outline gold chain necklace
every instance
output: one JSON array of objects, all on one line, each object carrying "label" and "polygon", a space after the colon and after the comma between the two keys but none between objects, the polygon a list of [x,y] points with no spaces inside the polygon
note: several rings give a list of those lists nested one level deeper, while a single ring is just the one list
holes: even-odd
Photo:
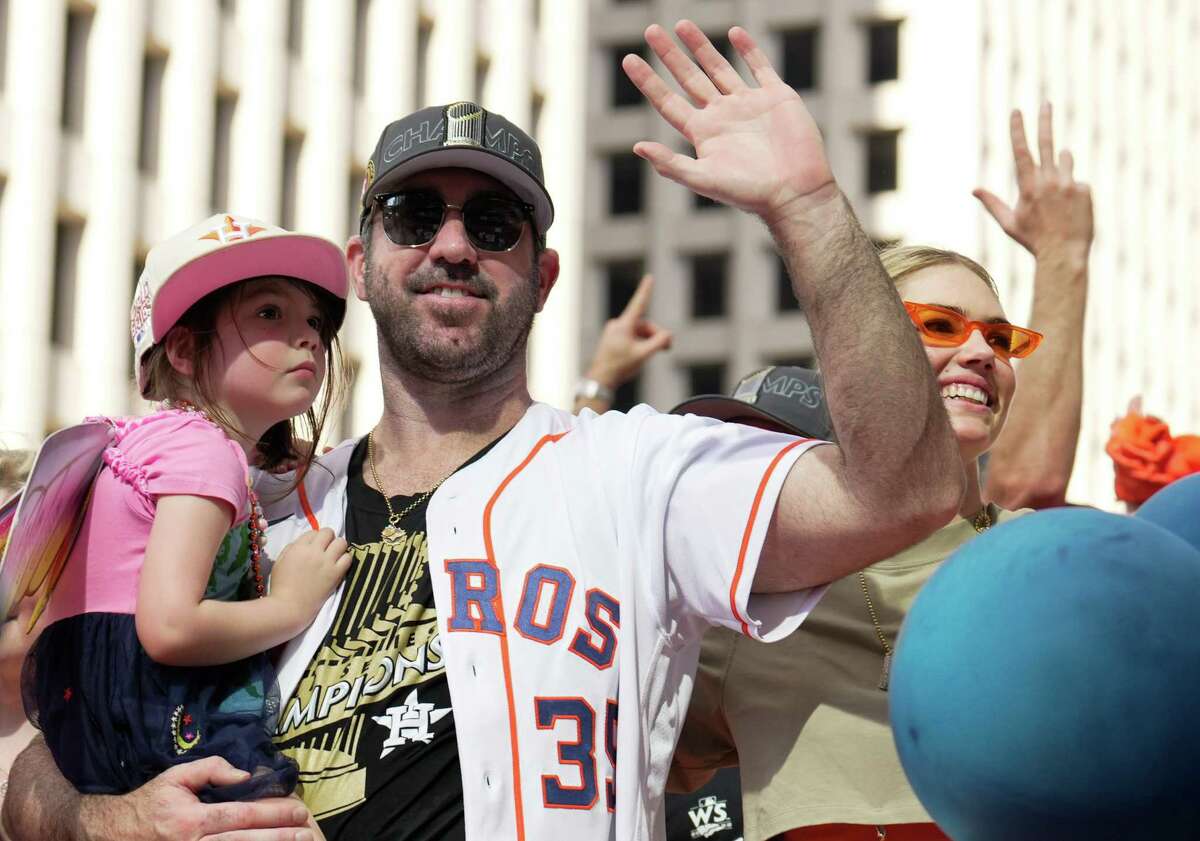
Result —
[{"label": "gold chain necklace", "polygon": [[[884,654],[881,675],[878,685],[879,690],[887,692],[889,683],[893,651],[884,634],[874,605],[871,598],[866,577],[861,570],[857,576],[876,635]],[[993,520],[989,510],[989,506],[985,504],[983,508],[969,521],[977,533],[982,533],[993,525]]]},{"label": "gold chain necklace", "polygon": [[453,475],[453,471],[435,484],[432,488],[416,497],[411,503],[398,513],[394,511],[390,501],[389,495],[382,485],[375,465],[373,431],[368,433],[367,440],[368,460],[374,481],[379,492],[383,497],[388,513],[388,523],[381,532],[381,541],[388,546],[393,546],[403,541],[407,535],[406,531],[398,526],[400,521],[420,504],[432,495],[449,476]]}]

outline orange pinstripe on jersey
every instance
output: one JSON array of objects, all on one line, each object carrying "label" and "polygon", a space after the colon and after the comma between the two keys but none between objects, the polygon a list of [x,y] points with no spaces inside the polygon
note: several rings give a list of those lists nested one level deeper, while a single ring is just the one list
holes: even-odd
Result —
[{"label": "orange pinstripe on jersey", "polygon": [[794,441],[786,446],[777,453],[768,466],[759,485],[752,504],[744,532],[730,589],[730,606],[732,615],[739,621],[744,635],[750,636],[748,620],[739,613],[737,602],[737,591],[743,573],[745,560],[752,532],[766,487],[777,465],[788,452],[795,447],[813,440],[805,438]]},{"label": "orange pinstripe on jersey", "polygon": [[[509,654],[507,643],[507,627],[504,613],[502,587],[499,591],[500,620],[506,631],[500,638],[502,667],[504,674],[509,723],[513,773],[514,801],[517,841],[525,841],[520,763],[515,705]],[[508,475],[500,484],[485,507],[483,517],[483,534],[487,559],[498,569],[491,532],[491,517],[495,504],[510,483],[536,456],[545,444],[559,441],[567,432],[543,436],[535,445],[527,456]]]}]

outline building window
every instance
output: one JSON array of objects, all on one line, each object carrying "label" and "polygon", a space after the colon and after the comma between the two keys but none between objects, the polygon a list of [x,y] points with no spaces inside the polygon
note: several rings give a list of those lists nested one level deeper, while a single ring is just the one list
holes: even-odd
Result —
[{"label": "building window", "polygon": [[429,59],[429,53],[432,36],[432,23],[422,20],[419,25],[417,35],[416,71],[414,77],[413,103],[415,108],[419,108],[425,104],[427,85],[427,66]]},{"label": "building window", "polygon": [[641,213],[644,202],[644,168],[642,160],[632,152],[622,152],[610,156],[608,160],[609,177],[608,182],[609,214],[615,216]]},{"label": "building window", "polygon": [[352,86],[355,93],[361,95],[365,88],[367,39],[366,39],[370,0],[356,0],[355,10],[354,47],[352,79]]},{"label": "building window", "polygon": [[736,52],[733,48],[727,34],[708,34],[708,39],[722,56],[723,56],[732,64],[737,56]]},{"label": "building window", "polygon": [[614,394],[612,409],[617,411],[626,412],[643,401],[641,397],[641,374],[617,387]]},{"label": "building window", "polygon": [[158,171],[159,140],[162,88],[167,58],[166,55],[149,53],[144,56],[141,110],[141,127],[139,141],[138,158],[139,172],[152,175]]},{"label": "building window", "polygon": [[605,305],[606,319],[615,318],[621,314],[636,290],[644,272],[644,264],[640,259],[613,261],[606,266],[606,296]]},{"label": "building window", "polygon": [[698,319],[723,317],[726,313],[726,297],[728,254],[713,254],[691,256],[692,296],[692,317]]},{"label": "building window", "polygon": [[[135,297],[138,284],[145,267],[146,253],[139,252],[134,255],[133,264],[132,283],[129,292],[129,300],[132,301]],[[136,375],[136,366],[138,363],[135,349],[131,348],[129,353],[130,365],[129,371],[131,377]]]},{"label": "building window", "polygon": [[782,71],[783,80],[795,90],[806,90],[815,89],[818,84],[819,50],[819,29],[815,26],[784,31],[781,33]]},{"label": "building window", "polygon": [[7,47],[9,15],[9,4],[8,0],[0,0],[0,90],[4,90],[6,83]]},{"label": "building window", "polygon": [[300,158],[304,139],[302,134],[289,133],[285,135],[282,162],[282,191],[280,207],[280,222],[282,227],[291,230],[295,229],[298,186],[298,174]]},{"label": "building window", "polygon": [[232,125],[237,99],[235,94],[219,93],[216,99],[215,106],[213,157],[210,191],[210,200],[212,208],[216,211],[228,210],[231,160],[231,141]]},{"label": "building window", "polygon": [[897,79],[899,74],[899,36],[900,21],[877,21],[867,24],[868,68],[868,82],[875,83]]},{"label": "building window", "polygon": [[93,17],[91,10],[70,10],[67,16],[65,62],[63,81],[60,124],[64,131],[74,134],[82,134],[85,108],[87,52]]},{"label": "building window", "polygon": [[873,194],[896,190],[898,185],[898,130],[876,130],[865,133],[865,155],[866,193]]},{"label": "building window", "polygon": [[718,361],[717,363],[704,363],[688,365],[685,370],[688,384],[688,396],[719,394],[726,394],[725,381],[727,365]]},{"label": "building window", "polygon": [[622,61],[625,55],[632,53],[646,57],[644,44],[631,43],[613,46],[609,48],[609,54],[611,74],[611,107],[618,108],[641,105],[645,101],[641,93],[626,74],[622,66]]},{"label": "building window", "polygon": [[362,199],[363,185],[365,178],[365,170],[355,168],[351,170],[348,179],[347,205],[349,209],[348,230],[350,235],[356,235],[361,233],[360,226],[360,221],[362,217]]},{"label": "building window", "polygon": [[484,101],[484,92],[487,80],[490,62],[486,56],[478,55],[476,59],[474,71],[474,102],[481,103]]},{"label": "building window", "polygon": [[774,366],[800,367],[816,371],[818,367],[814,356],[803,354],[795,354],[793,355],[783,355],[771,359],[768,364]]},{"label": "building window", "polygon": [[59,220],[56,226],[54,260],[54,295],[52,305],[51,342],[53,346],[68,349],[72,346],[74,329],[76,281],[80,246],[83,230],[83,223],[72,220]]},{"label": "building window", "polygon": [[776,255],[775,259],[776,265],[776,310],[781,313],[801,311],[801,307],[794,291],[792,281],[785,262],[782,258]]},{"label": "building window", "polygon": [[530,116],[530,133],[533,138],[539,142],[542,138],[542,124],[545,99],[543,95],[535,91],[531,97]]},{"label": "building window", "polygon": [[304,32],[304,0],[289,0],[288,9],[287,34],[287,51],[295,56],[301,54]]}]

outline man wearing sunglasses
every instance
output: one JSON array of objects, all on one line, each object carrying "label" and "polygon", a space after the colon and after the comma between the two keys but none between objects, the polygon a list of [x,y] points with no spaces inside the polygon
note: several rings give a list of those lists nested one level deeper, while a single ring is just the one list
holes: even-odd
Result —
[{"label": "man wearing sunglasses", "polygon": [[[305,528],[331,525],[355,547],[348,579],[307,631],[283,652],[279,740],[300,761],[304,797],[330,839],[397,837],[431,839],[661,838],[663,785],[688,697],[703,628],[720,624],[757,639],[776,640],[797,627],[829,582],[918,540],[954,516],[963,490],[962,466],[922,348],[892,284],[833,179],[815,122],[742,28],[728,34],[754,78],[743,80],[692,22],[675,29],[685,51],[658,25],[647,29],[646,40],[683,91],[682,97],[640,57],[626,56],[624,69],[661,116],[695,147],[695,158],[651,142],[633,148],[661,174],[697,192],[759,216],[775,237],[811,323],[840,444],[824,446],[784,434],[638,408],[627,414],[575,415],[533,402],[526,387],[526,336],[557,280],[559,257],[542,243],[554,217],[536,144],[523,130],[469,102],[423,110],[387,126],[367,168],[361,231],[347,246],[356,292],[372,308],[378,331],[385,413],[368,435],[327,453],[296,494],[269,510],[272,552]],[[114,804],[64,792],[43,750],[23,773],[40,775],[38,790],[18,795],[25,826],[59,837],[154,837],[129,812],[169,821],[179,837],[300,838],[296,829],[218,836],[235,828],[289,826],[276,804],[240,804],[240,812],[188,802],[186,790],[228,771],[184,765]]]}]

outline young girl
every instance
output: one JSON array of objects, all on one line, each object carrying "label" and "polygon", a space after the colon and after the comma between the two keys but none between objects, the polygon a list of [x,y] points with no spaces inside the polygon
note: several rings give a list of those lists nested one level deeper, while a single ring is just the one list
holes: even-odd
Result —
[{"label": "young girl", "polygon": [[296,765],[275,750],[271,741],[279,704],[268,652],[305,629],[349,567],[346,543],[326,529],[306,534],[279,555],[267,594],[261,549],[266,525],[249,479],[248,464],[270,468],[296,457],[293,418],[304,415],[307,452],[299,454],[302,468],[310,462],[336,387],[333,371],[320,409],[313,411],[331,357],[338,360],[336,334],[344,315],[347,279],[342,252],[333,243],[222,213],[152,248],[137,287],[131,319],[139,388],[144,398],[163,401],[148,417],[109,419],[116,435],[104,457],[83,524],[21,677],[26,713],[39,728],[64,775],[84,793],[121,793],[134,789],[169,766],[216,754],[249,774],[245,782],[200,794],[210,801],[285,795],[297,785]]}]

